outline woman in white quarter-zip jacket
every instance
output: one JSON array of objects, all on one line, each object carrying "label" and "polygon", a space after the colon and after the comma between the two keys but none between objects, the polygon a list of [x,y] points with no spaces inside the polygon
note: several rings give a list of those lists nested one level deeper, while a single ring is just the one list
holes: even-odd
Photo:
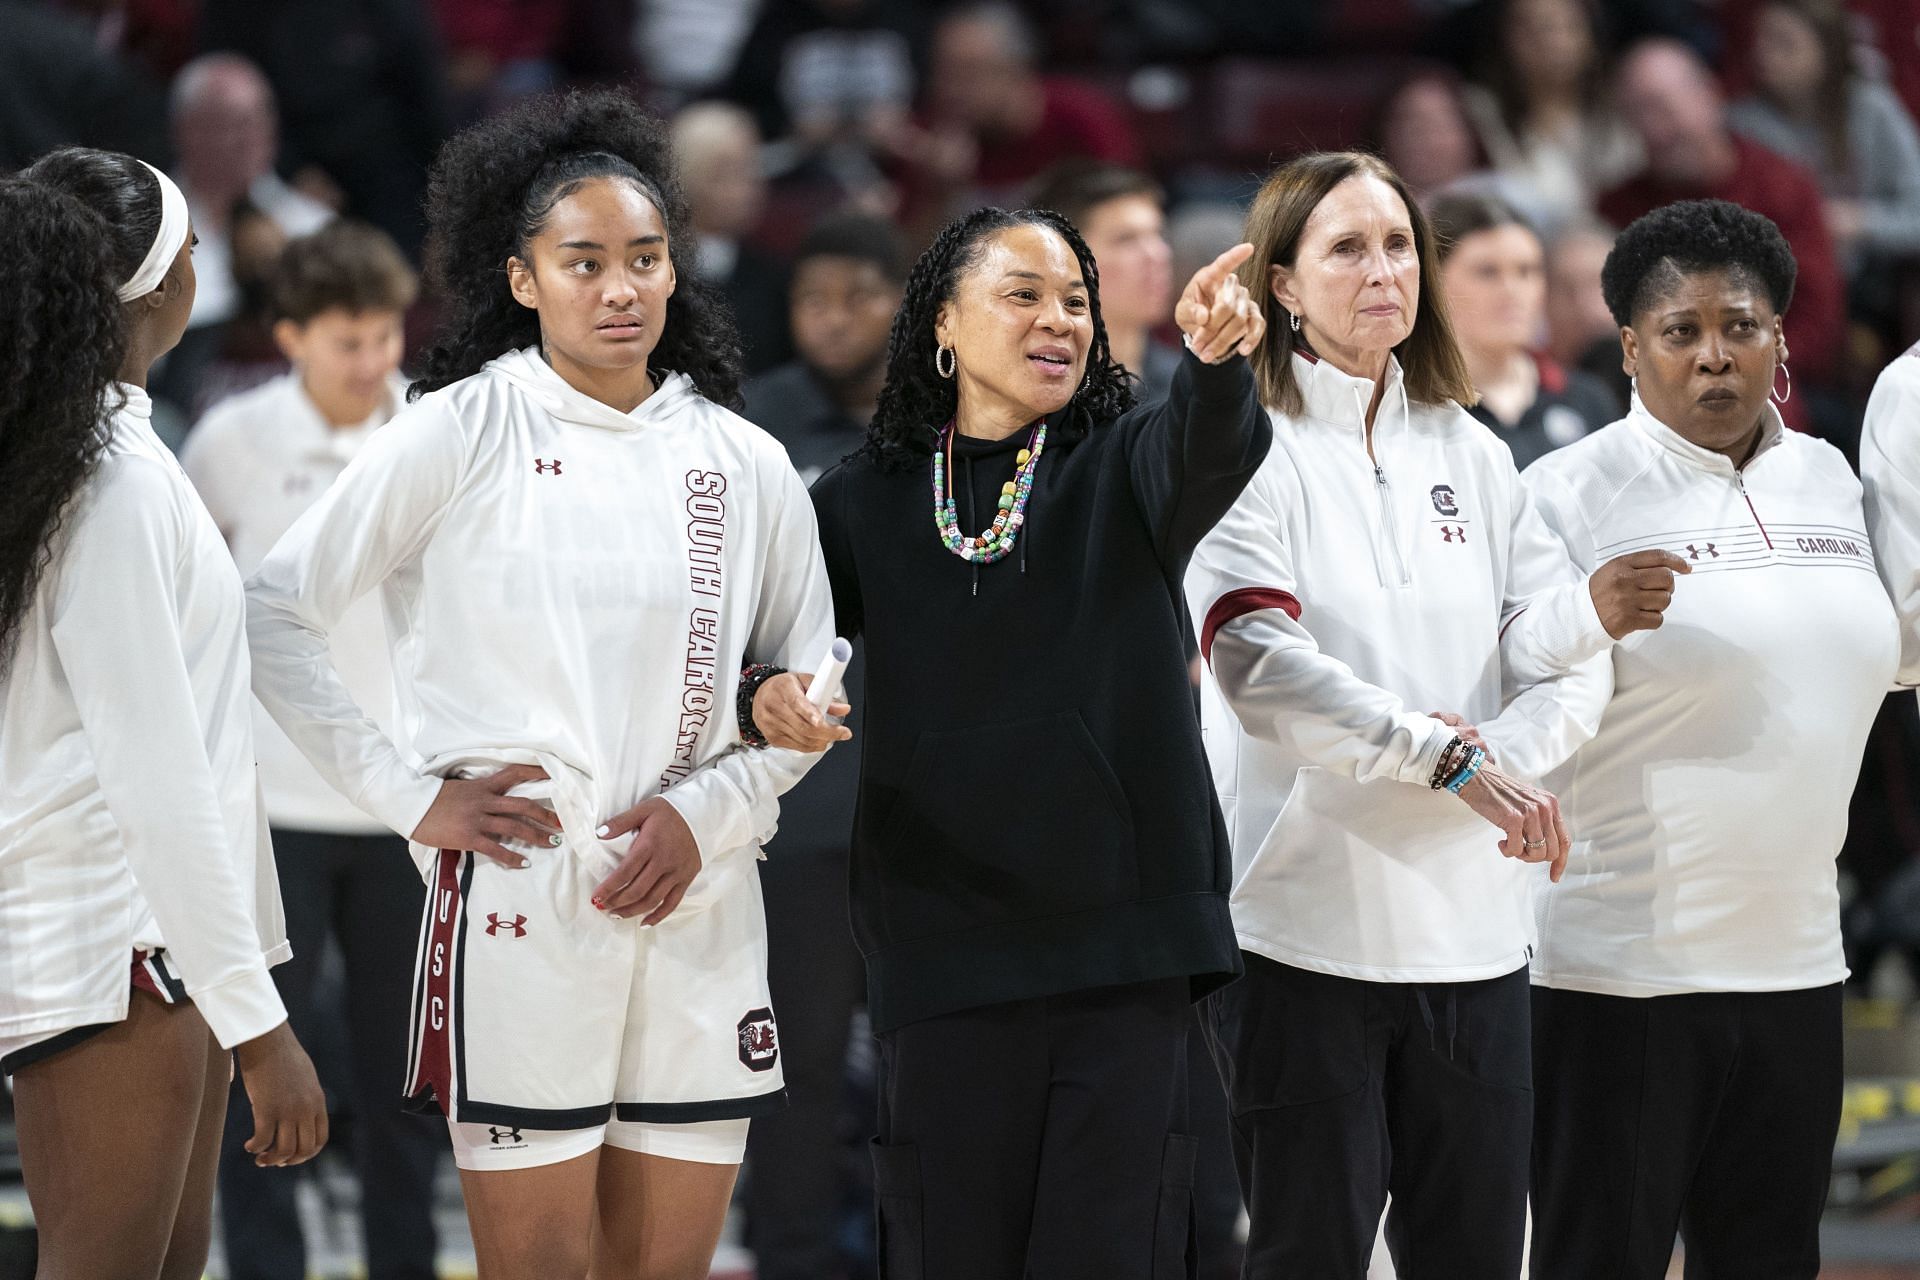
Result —
[{"label": "woman in white quarter-zip jacket", "polygon": [[[1836,866],[1866,735],[1894,677],[1898,647],[1893,609],[1876,574],[1859,484],[1836,448],[1785,428],[1767,396],[1790,394],[1784,321],[1796,274],[1790,248],[1770,220],[1723,201],[1692,201],[1653,211],[1625,229],[1610,253],[1601,279],[1637,389],[1628,417],[1529,467],[1525,483],[1578,564],[1644,548],[1675,551],[1694,566],[1659,631],[1631,637],[1613,650],[1602,704],[1566,709],[1598,726],[1593,738],[1547,782],[1560,794],[1577,842],[1562,881],[1537,887],[1540,941],[1533,963],[1536,1093],[1532,1274],[1542,1280],[1655,1280],[1666,1275],[1676,1231],[1684,1238],[1689,1274],[1809,1280],[1819,1272],[1819,1233],[1841,1104],[1841,943]],[[1873,466],[1866,448],[1862,463],[1889,488],[1911,484]]]},{"label": "woman in white quarter-zip jacket", "polygon": [[[750,1120],[785,1103],[755,854],[774,829],[780,796],[817,757],[743,744],[737,702],[747,659],[801,668],[831,641],[831,603],[807,492],[777,442],[724,406],[738,401],[738,340],[711,290],[683,271],[692,247],[664,127],[616,91],[532,99],[450,140],[435,165],[428,203],[436,270],[454,303],[410,405],[385,425],[266,558],[247,587],[258,695],[324,778],[412,841],[429,881],[419,952],[407,1094],[446,1113],[482,1274],[502,1280],[582,1280],[588,1274],[704,1276],[717,1243]],[[396,742],[355,706],[327,656],[327,632],[357,596],[379,590],[393,654]]]},{"label": "woman in white quarter-zip jacket", "polygon": [[1597,678],[1592,658],[1632,628],[1656,625],[1674,579],[1660,554],[1607,566],[1587,584],[1528,503],[1506,447],[1459,406],[1473,394],[1437,298],[1421,287],[1435,254],[1424,218],[1397,176],[1375,157],[1339,153],[1299,159],[1270,177],[1249,214],[1250,279],[1269,306],[1268,345],[1255,357],[1276,440],[1254,482],[1194,555],[1187,588],[1207,664],[1203,701],[1207,746],[1234,845],[1233,913],[1248,976],[1210,998],[1209,1027],[1232,1105],[1237,1153],[1251,1216],[1248,1276],[1362,1276],[1389,1190],[1395,1206],[1387,1236],[1404,1271],[1471,1278],[1514,1276],[1522,1245],[1530,1116],[1526,966],[1533,938],[1527,881],[1558,872],[1567,837],[1550,795],[1523,783],[1561,762],[1588,730],[1561,710],[1562,684]]},{"label": "woman in white quarter-zip jacket", "polygon": [[0,183],[0,289],[11,301],[0,318],[0,646],[0,1068],[12,1077],[22,1167],[39,1234],[41,1275],[198,1277],[208,1254],[216,1166],[234,1049],[244,1069],[256,1127],[245,1148],[262,1165],[304,1161],[326,1140],[326,1102],[267,971],[289,955],[254,766],[240,582],[213,523],[149,421],[148,369],[183,333],[196,287],[186,200],[166,176],[125,155],[70,147]]}]

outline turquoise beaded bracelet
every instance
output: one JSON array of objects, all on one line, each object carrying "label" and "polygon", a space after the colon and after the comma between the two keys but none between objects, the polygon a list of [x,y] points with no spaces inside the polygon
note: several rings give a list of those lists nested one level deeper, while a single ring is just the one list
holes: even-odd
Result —
[{"label": "turquoise beaded bracelet", "polygon": [[1483,749],[1476,747],[1460,770],[1444,784],[1447,791],[1458,796],[1464,788],[1478,774],[1487,756]]}]

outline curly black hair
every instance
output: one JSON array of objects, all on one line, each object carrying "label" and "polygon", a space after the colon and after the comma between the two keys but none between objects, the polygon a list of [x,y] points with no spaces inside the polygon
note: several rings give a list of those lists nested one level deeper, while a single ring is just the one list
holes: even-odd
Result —
[{"label": "curly black hair", "polygon": [[448,305],[439,332],[423,356],[423,374],[409,389],[412,398],[475,374],[489,360],[539,341],[538,316],[511,297],[505,270],[508,257],[527,258],[527,247],[555,206],[591,178],[614,177],[630,181],[657,206],[668,230],[669,256],[677,277],[660,340],[650,357],[651,368],[687,374],[705,398],[730,408],[740,408],[741,347],[730,311],[716,289],[698,278],[689,214],[665,126],[621,91],[602,89],[531,97],[451,138],[441,150],[430,173],[427,201],[429,278],[444,292]]},{"label": "curly black hair", "polygon": [[1690,273],[1724,272],[1757,286],[1767,295],[1776,315],[1784,315],[1791,301],[1798,268],[1788,243],[1777,226],[1765,216],[1724,200],[1688,200],[1660,207],[1633,221],[1617,238],[1602,267],[1601,281],[1604,299],[1616,323],[1625,328]]},{"label": "curly black hair", "polygon": [[1074,252],[1087,286],[1093,332],[1084,381],[1060,419],[1048,427],[1053,439],[1069,442],[1122,415],[1136,403],[1135,376],[1113,359],[1100,309],[1098,272],[1094,257],[1072,223],[1056,212],[1032,209],[1013,211],[985,206],[949,223],[914,265],[890,333],[886,377],[863,450],[886,470],[912,466],[931,455],[941,429],[956,414],[956,381],[941,377],[935,368],[935,324],[940,306],[955,297],[965,274],[979,263],[989,236],[1022,225],[1042,226],[1060,235]]},{"label": "curly black hair", "polygon": [[47,153],[19,175],[32,183],[67,193],[103,219],[108,242],[107,262],[122,283],[130,280],[138,270],[159,233],[163,214],[162,194],[159,181],[144,164],[127,154],[82,147],[65,147]]},{"label": "curly black hair", "polygon": [[128,325],[116,289],[134,268],[120,269],[125,227],[111,226],[80,200],[58,188],[18,176],[0,180],[0,225],[6,228],[7,252],[0,256],[0,293],[8,302],[0,311],[0,488],[7,496],[0,504],[0,673],[10,667],[22,623],[74,495],[95,468],[107,442],[109,415],[120,405],[115,383],[128,347]]}]

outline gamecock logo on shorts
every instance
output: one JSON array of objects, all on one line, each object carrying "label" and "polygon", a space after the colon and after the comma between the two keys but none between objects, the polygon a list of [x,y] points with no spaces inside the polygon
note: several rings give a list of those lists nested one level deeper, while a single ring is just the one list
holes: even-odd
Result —
[{"label": "gamecock logo on shorts", "polygon": [[760,1072],[771,1070],[777,1062],[778,1052],[776,1025],[771,1009],[763,1007],[748,1011],[737,1024],[739,1060],[751,1071]]}]

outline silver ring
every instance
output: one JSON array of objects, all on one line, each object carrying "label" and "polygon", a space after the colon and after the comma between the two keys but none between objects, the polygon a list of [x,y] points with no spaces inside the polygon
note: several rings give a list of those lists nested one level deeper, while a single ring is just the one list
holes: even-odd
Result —
[{"label": "silver ring", "polygon": [[1543,847],[1547,844],[1545,837],[1537,840],[1523,840],[1523,847],[1528,849]]}]

